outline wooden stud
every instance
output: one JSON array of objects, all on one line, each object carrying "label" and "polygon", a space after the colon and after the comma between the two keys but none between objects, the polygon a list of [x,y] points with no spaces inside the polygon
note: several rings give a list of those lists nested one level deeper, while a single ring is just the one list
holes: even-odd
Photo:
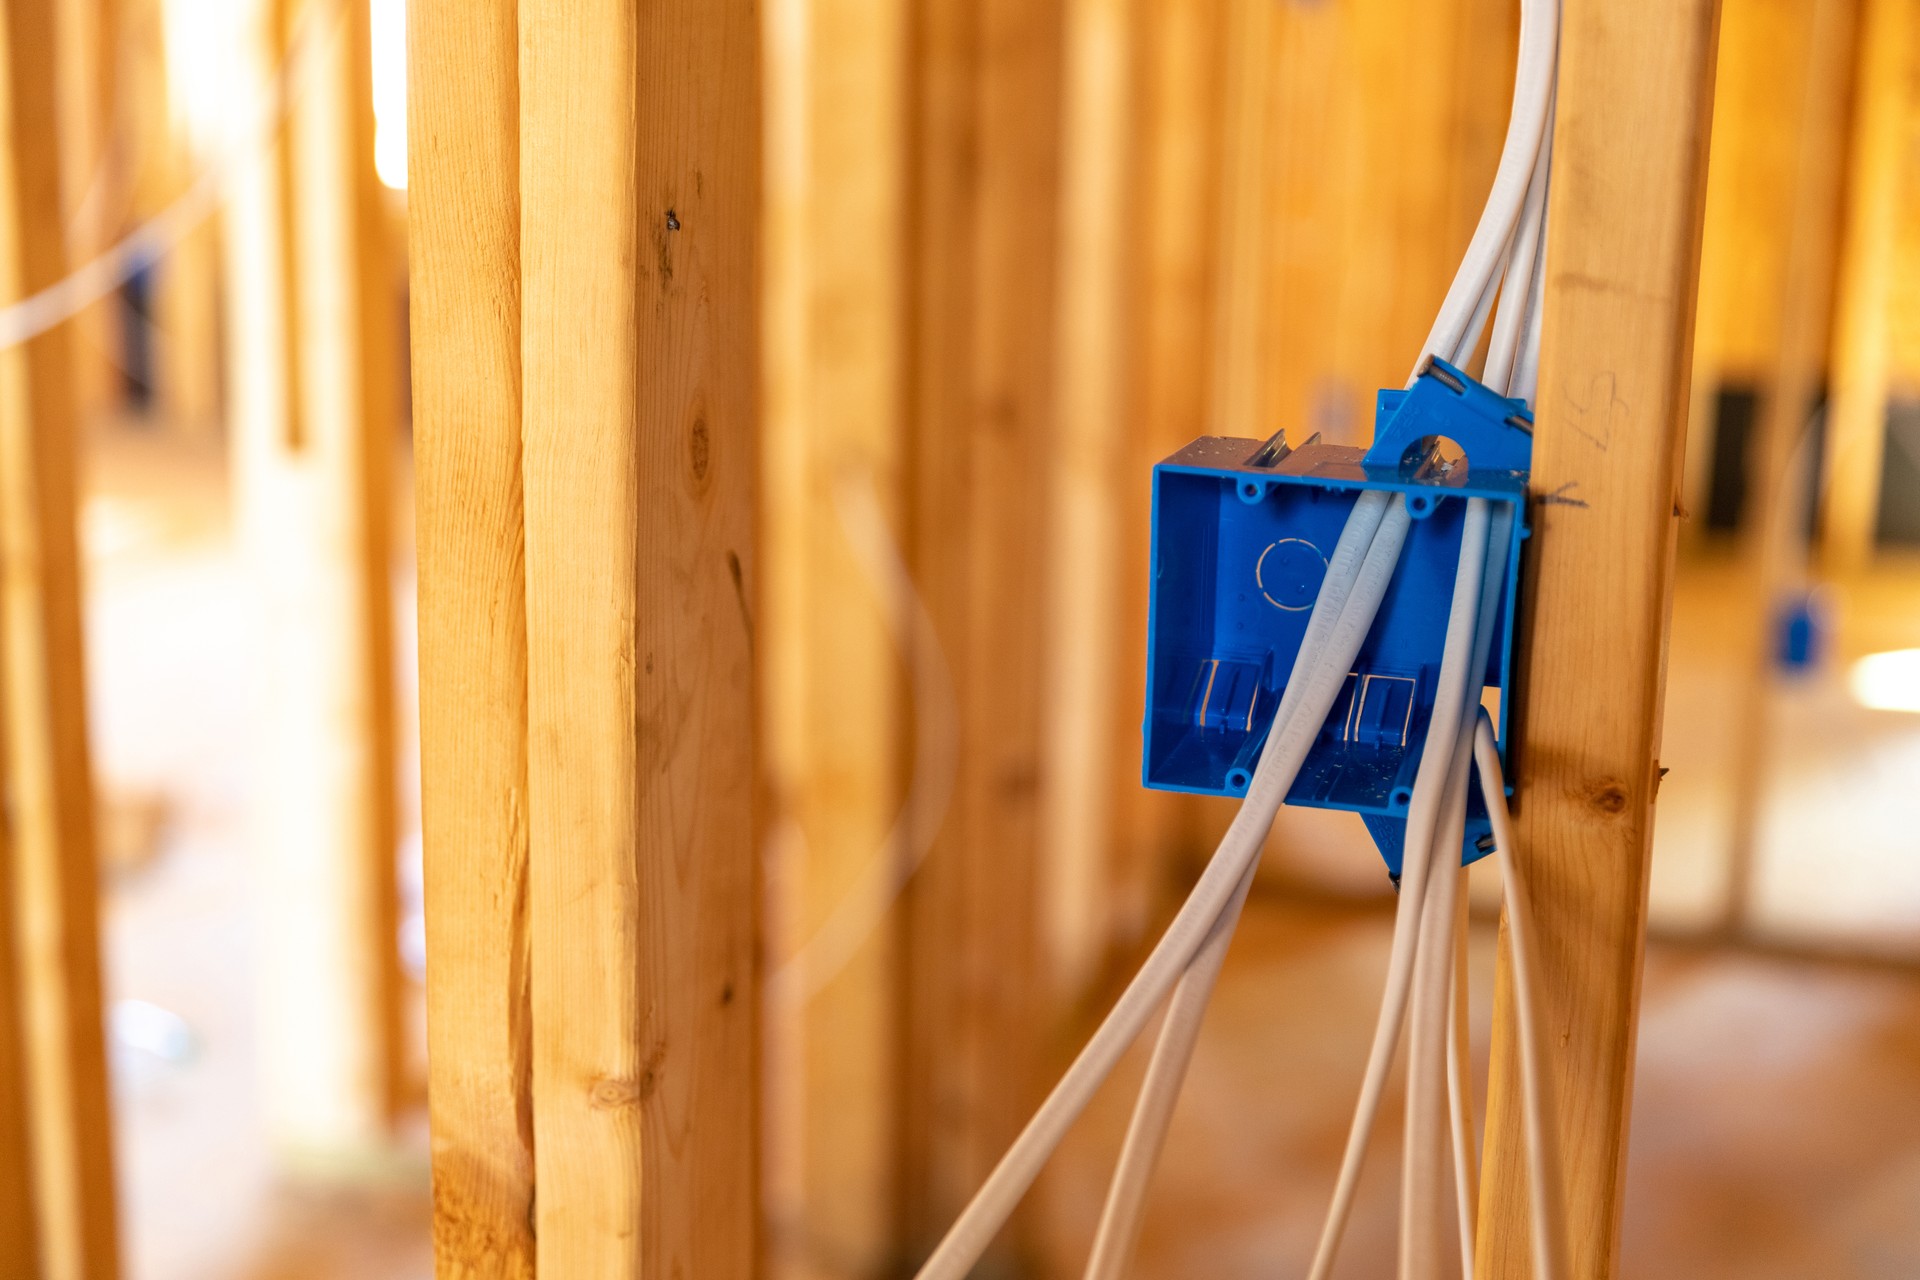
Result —
[{"label": "wooden stud", "polygon": [[282,135],[240,167],[229,202],[227,271],[234,470],[240,535],[254,564],[265,629],[266,703],[273,734],[262,753],[261,836],[266,850],[263,949],[262,1069],[271,1132],[287,1155],[328,1161],[381,1147],[406,1093],[396,932],[395,732],[391,661],[388,473],[399,405],[395,319],[378,186],[373,169],[368,14],[364,4],[335,9],[325,0],[267,0],[250,11],[244,68],[256,101],[288,52],[303,60]]},{"label": "wooden stud", "polygon": [[[120,133],[125,119],[121,111],[122,67],[126,54],[122,0],[58,0],[55,17],[59,103],[58,135],[61,150],[63,223],[69,234],[69,261],[79,263],[106,249],[120,231],[128,200],[129,156],[137,152]],[[117,293],[86,307],[66,322],[71,331],[68,341],[77,417],[83,431],[96,419],[123,406],[125,376],[115,362],[122,357]],[[152,42],[157,58],[159,42],[157,21]]]},{"label": "wooden stud", "polygon": [[1145,637],[1122,631],[1118,614],[1123,566],[1113,554],[1122,514],[1118,472],[1125,455],[1122,303],[1126,286],[1128,160],[1126,107],[1132,93],[1128,0],[1067,0],[1065,11],[1062,174],[1058,320],[1051,328],[1058,346],[1057,428],[1045,501],[1049,509],[1045,679],[1046,714],[1040,848],[1045,978],[1055,996],[1069,1000],[1086,990],[1107,955],[1116,792],[1136,786],[1137,771],[1115,778],[1110,747],[1116,736],[1133,737],[1112,694],[1121,652]]},{"label": "wooden stud", "polygon": [[1695,360],[1683,507],[1693,516],[1682,525],[1682,539],[1695,540],[1709,536],[1704,524],[1710,496],[1717,396],[1723,387],[1759,386],[1769,379],[1783,323],[1784,251],[1795,198],[1796,174],[1795,148],[1803,134],[1804,95],[1794,91],[1806,73],[1812,2],[1796,0],[1792,3],[1738,4],[1725,8],[1720,33],[1696,323]]},{"label": "wooden stud", "polygon": [[523,446],[528,642],[531,987],[538,1272],[550,1276],[746,1278],[758,1264],[758,1017],[754,631],[759,362],[760,23],[750,0],[675,0],[639,7],[617,0],[522,0],[520,11]]},{"label": "wooden stud", "polygon": [[1211,384],[1208,401],[1207,434],[1260,439],[1271,433],[1265,397],[1265,355],[1269,340],[1264,267],[1270,234],[1272,91],[1276,60],[1275,7],[1264,0],[1225,0],[1226,18],[1223,121],[1219,171],[1218,246],[1214,260]]},{"label": "wooden stud", "polygon": [[1909,158],[1917,36],[1920,32],[1911,0],[1868,0],[1863,9],[1847,199],[1832,350],[1832,388],[1826,436],[1826,488],[1821,517],[1823,561],[1834,572],[1858,571],[1871,561],[1877,529],[1890,377],[1890,302],[1896,273],[1894,269],[1913,166]]},{"label": "wooden stud", "polygon": [[1356,444],[1370,438],[1375,391],[1404,384],[1484,203],[1509,113],[1516,42],[1515,5],[1494,6],[1482,0],[1278,7],[1275,48],[1267,54],[1272,82],[1269,218],[1255,286],[1267,318],[1265,337],[1244,377],[1262,379],[1258,416],[1237,434],[1262,438],[1283,425],[1298,438],[1319,430],[1331,441]]},{"label": "wooden stud", "polygon": [[219,381],[219,239],[216,226],[207,223],[187,233],[173,248],[158,271],[156,307],[159,344],[154,367],[156,417],[185,438],[207,440],[219,438],[221,417]]},{"label": "wooden stud", "polygon": [[1167,897],[1174,866],[1187,855],[1196,823],[1196,798],[1142,788],[1139,726],[1144,723],[1150,554],[1151,468],[1202,431],[1209,420],[1215,290],[1219,285],[1216,191],[1220,184],[1223,116],[1219,68],[1228,3],[1223,0],[1183,0],[1178,4],[1136,3],[1131,6],[1131,163],[1125,174],[1124,272],[1114,322],[1121,326],[1114,373],[1122,385],[1109,431],[1119,437],[1110,492],[1117,532],[1111,549],[1120,576],[1115,611],[1095,621],[1121,637],[1112,692],[1115,708],[1109,760],[1111,820],[1107,940],[1114,955],[1125,954],[1147,936]]},{"label": "wooden stud", "polygon": [[[776,1275],[877,1275],[893,1258],[894,1107],[897,932],[886,892],[915,843],[889,844],[909,786],[937,788],[945,778],[907,779],[917,765],[903,738],[908,719],[937,733],[950,710],[918,702],[900,674],[910,606],[871,565],[897,553],[901,455],[905,5],[888,0],[806,0],[772,5],[768,11],[767,325],[762,556],[765,607],[761,655],[773,850],[769,989],[771,1261]],[[908,652],[907,665],[925,667],[935,655]],[[949,764],[932,758],[922,766],[937,774]],[[860,512],[877,508],[879,529]]]},{"label": "wooden stud", "polygon": [[[76,514],[74,390],[65,330],[57,328],[0,353],[0,715],[0,757],[10,813],[4,845],[14,919],[6,930],[15,946],[37,1224],[22,1222],[17,1144],[0,1157],[0,1246],[19,1246],[31,1257],[30,1235],[37,1235],[42,1280],[108,1280],[118,1272],[116,1202],[102,1007],[90,762],[87,748]],[[0,298],[22,298],[59,280],[66,264],[55,104],[53,0],[9,0],[0,17]],[[0,1101],[0,1124],[14,1129],[17,1111]]]},{"label": "wooden stud", "polygon": [[[26,1275],[39,1274],[39,1248],[34,1185],[34,1162],[30,1126],[32,1106],[29,1066],[26,1055],[24,1013],[27,995],[20,982],[14,855],[10,831],[0,824],[0,1257],[8,1258]],[[0,696],[0,719],[7,713]],[[0,769],[4,769],[5,755],[0,752]]]},{"label": "wooden stud", "polygon": [[[1563,21],[1543,354],[1533,475],[1535,493],[1530,636],[1518,706],[1518,851],[1536,919],[1539,1013],[1557,1090],[1574,1277],[1615,1275],[1642,956],[1673,556],[1718,10],[1715,0],[1566,0]],[[1477,1275],[1499,1278],[1530,1275],[1526,1179],[1509,966],[1503,947],[1496,1008]]]},{"label": "wooden stud", "polygon": [[[1214,374],[1206,431],[1260,440],[1283,428],[1295,444],[1316,433],[1335,443],[1358,444],[1370,438],[1375,391],[1404,383],[1482,208],[1506,131],[1517,42],[1517,6],[1497,0],[1412,0],[1364,5],[1284,5],[1231,0],[1224,72],[1226,132],[1211,356]],[[1384,883],[1374,867],[1325,858],[1327,815],[1289,809],[1277,818],[1271,845],[1285,853],[1263,864],[1268,876],[1306,868],[1317,881],[1347,882],[1364,892]],[[1230,803],[1203,802],[1192,835],[1194,845],[1210,850],[1232,817]]]},{"label": "wooden stud", "polygon": [[[909,304],[911,559],[952,669],[957,692],[959,766],[948,820],[907,894],[899,1188],[902,1238],[917,1255],[937,1239],[1023,1125],[1039,1096],[1043,926],[1039,856],[1045,598],[1046,478],[1052,432],[1063,7],[1058,0],[935,0],[914,9],[911,36]],[[1001,1256],[1021,1251],[1016,1227]]]},{"label": "wooden stud", "polygon": [[410,247],[419,606],[422,805],[428,962],[427,995],[436,1269],[442,1277],[532,1277],[535,1262],[528,920],[527,653],[521,474],[519,127],[516,0],[414,0],[409,6]]},{"label": "wooden stud", "polygon": [[1779,608],[1787,591],[1804,582],[1808,566],[1804,534],[1808,485],[1816,463],[1811,421],[1828,339],[1841,208],[1840,195],[1850,70],[1856,57],[1852,0],[1810,0],[1804,37],[1789,44],[1799,64],[1796,75],[1775,79],[1776,93],[1797,85],[1799,109],[1791,123],[1793,181],[1780,216],[1781,302],[1765,391],[1748,453],[1742,554],[1746,580],[1746,674],[1735,711],[1730,818],[1729,876],[1720,925],[1730,935],[1745,928],[1753,903],[1760,824],[1765,813],[1768,756],[1774,741],[1771,711]]}]

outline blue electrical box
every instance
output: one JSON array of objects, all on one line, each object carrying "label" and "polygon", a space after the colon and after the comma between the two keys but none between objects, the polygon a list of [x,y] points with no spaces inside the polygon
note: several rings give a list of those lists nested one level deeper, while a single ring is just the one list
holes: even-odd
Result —
[{"label": "blue electrical box", "polygon": [[[1408,806],[1434,700],[1468,497],[1510,506],[1514,522],[1484,683],[1504,756],[1533,419],[1523,400],[1503,398],[1450,365],[1434,359],[1407,390],[1380,391],[1373,446],[1364,450],[1309,441],[1290,449],[1279,434],[1267,442],[1204,436],[1154,468],[1147,716],[1144,728],[1143,779],[1148,787],[1225,796],[1244,795],[1294,661],[1331,554],[1359,493],[1372,488],[1404,493],[1413,520],[1402,557],[1357,661],[1288,797],[1288,803],[1360,813],[1394,876],[1399,874]],[[1470,801],[1463,862],[1482,857],[1489,824],[1476,791]]]}]

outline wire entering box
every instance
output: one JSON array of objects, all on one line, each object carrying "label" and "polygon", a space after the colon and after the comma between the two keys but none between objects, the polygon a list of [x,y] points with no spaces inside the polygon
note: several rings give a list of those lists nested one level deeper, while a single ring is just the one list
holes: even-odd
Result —
[{"label": "wire entering box", "polygon": [[[1393,874],[1398,875],[1408,806],[1432,710],[1469,497],[1511,507],[1515,536],[1509,540],[1481,700],[1490,706],[1504,757],[1533,423],[1524,401],[1503,397],[1436,358],[1408,389],[1379,392],[1374,444],[1365,450],[1310,441],[1291,449],[1280,434],[1265,442],[1204,436],[1154,468],[1148,703],[1144,729],[1143,780],[1148,787],[1227,796],[1245,794],[1288,678],[1331,554],[1355,502],[1366,489],[1403,493],[1413,520],[1401,559],[1373,627],[1287,799],[1289,803],[1360,813]],[[1483,857],[1489,821],[1477,796],[1469,809],[1462,861]]]}]

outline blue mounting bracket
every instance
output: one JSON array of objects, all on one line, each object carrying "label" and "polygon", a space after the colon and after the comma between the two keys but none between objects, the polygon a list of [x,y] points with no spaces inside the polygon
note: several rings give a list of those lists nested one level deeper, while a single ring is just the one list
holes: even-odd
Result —
[{"label": "blue mounting bracket", "polygon": [[[1290,449],[1281,433],[1266,441],[1203,436],[1154,468],[1147,714],[1144,728],[1143,781],[1151,788],[1227,796],[1244,795],[1298,650],[1333,547],[1360,492],[1371,489],[1404,493],[1414,520],[1398,567],[1357,661],[1287,799],[1290,804],[1354,811],[1363,817],[1392,874],[1398,876],[1413,782],[1432,711],[1468,497],[1511,506],[1514,521],[1485,683],[1504,759],[1531,452],[1532,416],[1524,401],[1500,396],[1447,363],[1433,359],[1410,388],[1378,393],[1374,444],[1365,450],[1310,441]],[[1490,849],[1487,815],[1476,794],[1470,802],[1462,862],[1472,862]],[[1463,454],[1450,463],[1443,438]]]}]

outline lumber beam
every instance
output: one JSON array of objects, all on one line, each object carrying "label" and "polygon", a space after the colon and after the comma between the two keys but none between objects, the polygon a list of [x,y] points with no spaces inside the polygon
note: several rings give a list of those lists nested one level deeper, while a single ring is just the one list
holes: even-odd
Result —
[{"label": "lumber beam", "polygon": [[1142,788],[1140,727],[1145,719],[1147,613],[1150,588],[1151,468],[1206,428],[1213,336],[1210,326],[1218,269],[1217,206],[1225,119],[1218,70],[1224,44],[1225,0],[1185,0],[1170,4],[1144,2],[1128,5],[1127,74],[1121,89],[1128,157],[1122,173],[1121,273],[1111,322],[1119,326],[1109,374],[1119,383],[1110,430],[1117,456],[1107,483],[1116,531],[1108,553],[1120,575],[1112,611],[1090,621],[1120,637],[1111,690],[1114,726],[1108,737],[1109,869],[1106,942],[1112,955],[1125,954],[1147,936],[1196,827],[1197,798]]},{"label": "lumber beam", "polygon": [[1123,568],[1114,551],[1126,510],[1119,473],[1126,456],[1124,353],[1131,158],[1127,109],[1133,88],[1131,0],[1067,0],[1064,12],[1059,282],[1055,324],[1057,432],[1048,467],[1048,587],[1044,627],[1046,708],[1041,825],[1042,954],[1049,996],[1068,1001],[1083,993],[1106,957],[1115,889],[1116,796],[1137,788],[1138,769],[1114,773],[1112,744],[1135,736],[1123,713],[1135,698],[1113,696],[1122,653],[1143,642],[1144,633],[1122,630]]},{"label": "lumber beam", "polygon": [[[931,1247],[1010,1143],[1039,1098],[1043,920],[1040,850],[1044,617],[1047,463],[1053,440],[1055,265],[1058,242],[1063,5],[1060,0],[935,0],[914,7],[910,24],[908,296],[910,558],[955,679],[959,766],[948,819],[906,895],[899,1199],[902,1240],[916,1256]],[[1020,1253],[1017,1227],[1000,1257]]]},{"label": "lumber beam", "polygon": [[282,131],[240,165],[230,197],[227,271],[230,396],[238,529],[253,572],[262,619],[266,724],[256,820],[263,852],[262,1074],[269,1129],[282,1153],[308,1163],[360,1157],[381,1148],[406,1094],[396,922],[395,735],[390,621],[389,474],[399,406],[396,319],[373,156],[368,9],[324,0],[263,0],[249,7],[242,69],[250,101],[265,101],[284,58],[301,60]]},{"label": "lumber beam", "polygon": [[[1687,544],[1709,536],[1705,522],[1711,490],[1717,394],[1726,386],[1765,386],[1772,374],[1784,325],[1787,243],[1799,179],[1798,148],[1805,138],[1807,43],[1813,31],[1811,0],[1788,3],[1738,4],[1726,7],[1720,31],[1697,309],[1695,353],[1683,507],[1690,515],[1680,535]],[[1830,306],[1820,312],[1823,327],[1829,318]]]},{"label": "lumber beam", "polygon": [[[62,212],[68,235],[69,261],[80,263],[105,249],[121,230],[120,220],[129,196],[130,148],[120,133],[125,118],[121,109],[126,27],[121,0],[57,0],[55,19],[59,113],[55,130],[61,148]],[[76,394],[76,415],[82,429],[124,403],[124,376],[116,366],[121,350],[118,291],[70,317],[69,358]],[[152,42],[158,57],[157,28]]]},{"label": "lumber beam", "polygon": [[436,1270],[450,1280],[528,1280],[535,1265],[528,922],[527,651],[521,472],[521,348],[518,42],[517,0],[415,0],[408,6],[411,325],[416,473],[423,849],[427,937],[427,1026]]},{"label": "lumber beam", "polygon": [[1240,377],[1260,380],[1259,413],[1233,434],[1263,438],[1282,425],[1301,436],[1321,430],[1331,442],[1361,443],[1370,437],[1375,391],[1404,383],[1475,224],[1494,171],[1510,108],[1517,6],[1484,0],[1403,0],[1367,5],[1269,5],[1272,45],[1237,55],[1264,60],[1270,82],[1269,122],[1260,125],[1272,189],[1260,232],[1265,244],[1249,283],[1266,317],[1263,340]]},{"label": "lumber beam", "polygon": [[[1518,855],[1533,903],[1543,1035],[1557,1091],[1574,1277],[1615,1275],[1645,920],[1681,453],[1684,433],[1718,8],[1716,0],[1569,0],[1564,7],[1541,377],[1537,406],[1530,622],[1518,712]],[[1510,971],[1504,945],[1498,981],[1477,1274],[1491,1278],[1529,1275],[1527,1200]]]},{"label": "lumber beam", "polygon": [[[8,882],[0,901],[12,909],[0,941],[13,944],[0,978],[13,978],[0,1011],[20,1018],[0,1039],[0,1255],[13,1263],[38,1253],[41,1280],[109,1280],[118,1273],[116,1202],[102,1006],[92,794],[86,730],[75,480],[76,414],[66,331],[58,328],[0,352],[0,717],[0,778],[8,801],[0,864]],[[66,270],[55,97],[53,0],[12,0],[0,9],[0,297],[12,301],[54,284]],[[34,1220],[27,1220],[22,1161],[29,1150]],[[19,1142],[22,1100],[30,1143]]]},{"label": "lumber beam", "polygon": [[1853,132],[1832,352],[1832,387],[1826,439],[1826,492],[1821,513],[1822,557],[1827,569],[1841,574],[1860,570],[1871,562],[1877,530],[1891,369],[1891,303],[1896,276],[1895,262],[1912,171],[1910,137],[1914,106],[1917,18],[1909,0],[1867,0],[1861,11],[1860,60],[1854,78]]},{"label": "lumber beam", "polygon": [[769,800],[769,903],[770,1255],[774,1275],[876,1276],[893,1261],[898,927],[891,891],[926,833],[930,806],[952,770],[944,743],[952,715],[939,701],[936,655],[923,652],[914,635],[912,602],[884,566],[898,559],[903,442],[901,419],[906,5],[898,0],[784,0],[768,7],[765,426],[762,550],[766,588],[761,665]]},{"label": "lumber beam", "polygon": [[523,0],[519,7],[522,312],[522,437],[528,652],[529,904],[537,1265],[543,1276],[746,1278],[758,1264],[758,955],[754,621],[758,594],[755,539],[759,435],[760,25],[752,0]]},{"label": "lumber beam", "polygon": [[1736,707],[1730,813],[1729,875],[1720,918],[1721,930],[1733,936],[1746,927],[1754,904],[1760,824],[1766,808],[1778,610],[1786,593],[1808,573],[1804,528],[1817,459],[1811,419],[1824,365],[1833,306],[1850,70],[1857,59],[1853,0],[1811,0],[1804,8],[1805,36],[1788,44],[1798,63],[1791,76],[1775,79],[1776,91],[1798,87],[1798,109],[1791,121],[1791,182],[1779,213],[1781,298],[1756,429],[1748,447],[1742,557],[1747,599],[1744,678]]}]

